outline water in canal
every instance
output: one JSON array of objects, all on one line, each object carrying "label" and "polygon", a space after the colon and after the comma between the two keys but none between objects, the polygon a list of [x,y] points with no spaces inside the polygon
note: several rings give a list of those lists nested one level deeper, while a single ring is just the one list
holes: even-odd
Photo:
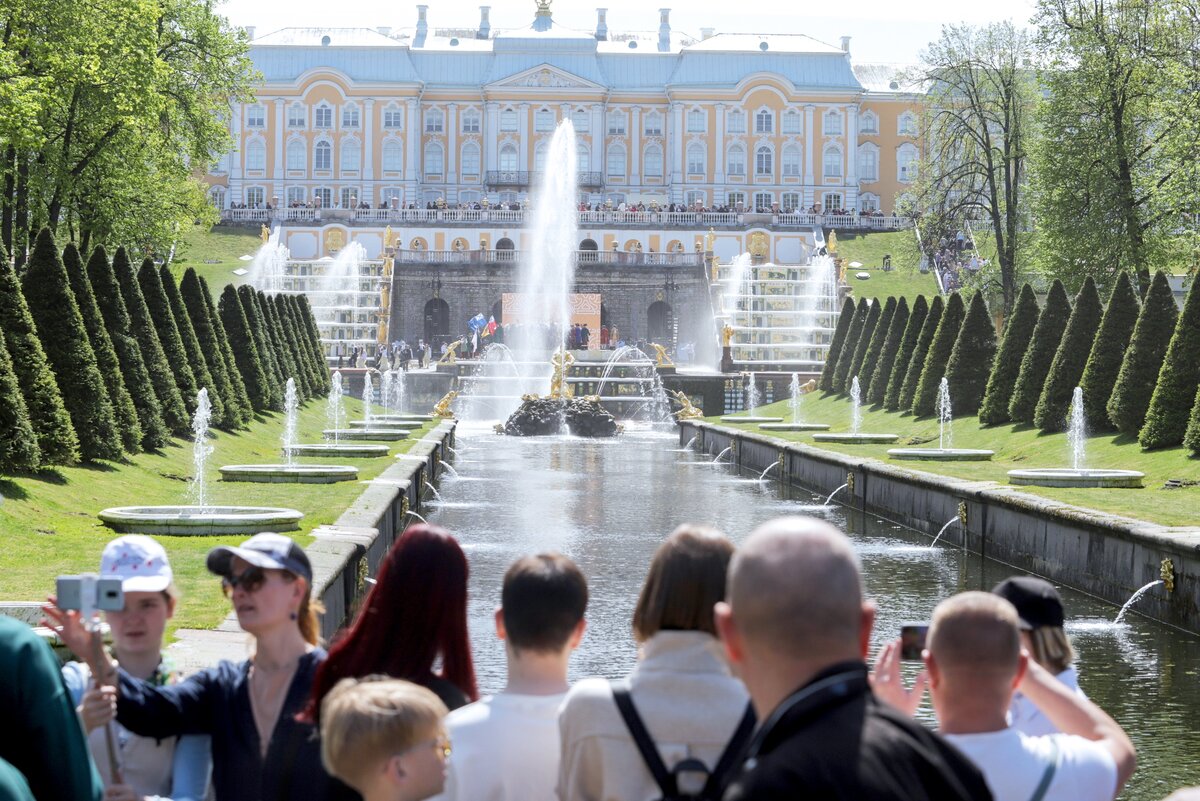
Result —
[{"label": "water in canal", "polygon": [[[442,475],[441,501],[425,505],[428,518],[456,534],[467,553],[471,567],[470,627],[481,693],[501,690],[505,674],[503,645],[495,636],[492,618],[505,569],[519,555],[554,549],[573,557],[589,579],[588,633],[572,662],[572,680],[587,676],[619,677],[627,673],[637,656],[630,623],[634,604],[655,548],[678,523],[690,521],[715,525],[737,544],[759,523],[781,514],[821,515],[850,533],[861,557],[867,590],[879,606],[872,647],[898,634],[901,623],[927,621],[939,600],[965,589],[989,589],[1012,570],[949,546],[928,549],[929,538],[888,521],[840,507],[823,508],[811,493],[736,472],[704,455],[682,449],[673,430],[632,430],[613,440],[593,441],[571,438],[514,438],[495,435],[487,425],[459,425],[454,466],[460,476]],[[1063,591],[1084,691],[1123,725],[1139,749],[1139,770],[1121,798],[1153,801],[1181,786],[1200,783],[1200,639],[1131,614],[1121,626],[1111,624],[1117,608],[1073,591]],[[922,714],[932,723],[927,701]]]}]

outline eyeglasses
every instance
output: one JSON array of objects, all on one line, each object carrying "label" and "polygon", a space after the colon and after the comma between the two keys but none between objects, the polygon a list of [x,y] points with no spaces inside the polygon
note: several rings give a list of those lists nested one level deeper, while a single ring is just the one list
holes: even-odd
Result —
[{"label": "eyeglasses", "polygon": [[222,591],[226,597],[230,597],[235,589],[240,586],[247,593],[253,593],[262,587],[266,579],[265,571],[258,567],[249,567],[240,574],[222,577]]}]

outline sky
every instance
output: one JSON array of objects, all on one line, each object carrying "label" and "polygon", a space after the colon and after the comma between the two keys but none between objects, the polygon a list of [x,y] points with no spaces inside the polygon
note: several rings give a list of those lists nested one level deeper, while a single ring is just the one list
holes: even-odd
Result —
[{"label": "sky", "polygon": [[[672,7],[671,27],[699,37],[701,27],[713,27],[717,32],[802,33],[836,45],[844,34],[852,37],[851,48],[855,62],[915,63],[926,44],[937,38],[944,23],[981,24],[1009,19],[1025,25],[1033,14],[1037,0],[991,0],[985,3],[956,0],[827,0],[823,3],[788,0],[661,0],[657,5],[640,0],[552,0],[555,23],[587,31],[595,30],[596,7],[607,7],[609,31],[657,31],[659,7]],[[256,27],[256,35],[291,26],[342,27],[412,27],[417,19],[416,3],[381,0],[339,0],[335,3],[309,0],[224,0],[219,10],[236,25]],[[427,0],[430,28],[478,26],[480,5],[490,3],[492,30],[529,25],[535,12],[535,0]]]}]

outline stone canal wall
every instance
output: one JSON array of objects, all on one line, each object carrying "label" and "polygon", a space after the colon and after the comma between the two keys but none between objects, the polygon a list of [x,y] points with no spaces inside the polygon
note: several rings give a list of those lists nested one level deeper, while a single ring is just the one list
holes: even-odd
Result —
[{"label": "stone canal wall", "polygon": [[961,480],[901,467],[877,459],[857,457],[700,421],[682,423],[679,442],[686,443],[696,436],[696,449],[714,455],[732,447],[728,459],[741,468],[760,472],[773,463],[781,464],[771,476],[825,496],[849,482],[834,500],[866,514],[875,514],[932,536],[947,522],[965,512],[966,525],[952,525],[943,535],[944,541],[1120,605],[1139,588],[1159,578],[1165,564],[1175,585],[1170,593],[1151,592],[1137,604],[1137,613],[1200,634],[1200,527],[1168,527],[1062,503],[996,483]]}]

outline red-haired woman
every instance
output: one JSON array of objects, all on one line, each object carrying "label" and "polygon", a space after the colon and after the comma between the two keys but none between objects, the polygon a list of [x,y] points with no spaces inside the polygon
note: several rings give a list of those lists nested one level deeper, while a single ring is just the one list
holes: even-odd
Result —
[{"label": "red-haired woman", "polygon": [[[422,685],[436,693],[451,711],[479,698],[468,636],[466,613],[468,567],[466,557],[454,537],[438,526],[419,524],[407,528],[381,563],[375,582],[352,626],[332,648],[317,672],[305,718],[317,719],[322,698],[343,678],[383,674]],[[434,663],[441,657],[442,673],[434,673]]]}]

